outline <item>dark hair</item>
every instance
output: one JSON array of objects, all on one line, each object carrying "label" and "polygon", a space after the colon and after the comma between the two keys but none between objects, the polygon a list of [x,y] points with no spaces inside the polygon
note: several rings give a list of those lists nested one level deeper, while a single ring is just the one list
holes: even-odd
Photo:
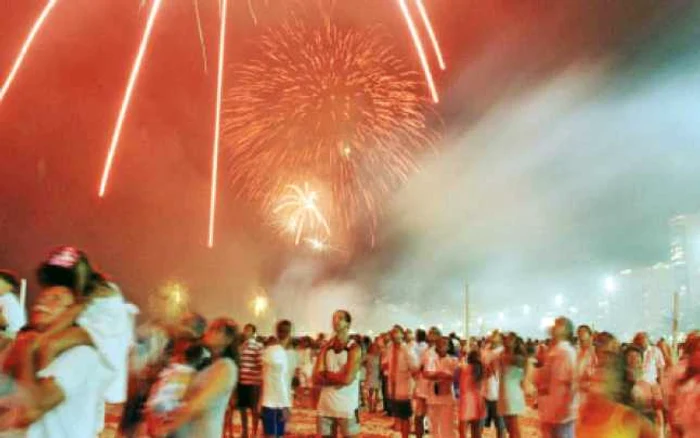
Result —
[{"label": "dark hair", "polygon": [[[92,291],[93,270],[85,253],[73,247],[63,246],[52,250],[49,254],[46,261],[41,264],[37,270],[37,278],[41,287],[61,286],[69,288],[77,295],[85,295]],[[85,284],[81,284],[81,275],[79,271],[79,266],[85,266],[86,272]]]},{"label": "dark hair", "polygon": [[483,379],[484,375],[484,368],[480,358],[480,353],[477,351],[471,351],[467,357],[467,362],[472,368],[472,376],[474,381],[478,383]]},{"label": "dark hair", "polygon": [[427,338],[427,335],[424,329],[417,329],[415,333],[415,337],[417,342],[419,343],[423,343],[426,342]]},{"label": "dark hair", "polygon": [[12,286],[13,293],[14,292],[19,288],[20,284],[18,277],[13,272],[5,270],[0,270],[0,278]]},{"label": "dark hair", "polygon": [[249,323],[244,326],[244,330],[248,328],[251,328],[253,332],[254,335],[257,334],[257,328],[254,324],[250,323]]},{"label": "dark hair", "polygon": [[205,348],[199,343],[195,343],[186,348],[184,353],[184,357],[187,363],[196,369],[201,369],[203,365],[207,360],[207,356]]},{"label": "dark hair", "polygon": [[227,318],[220,318],[213,321],[212,324],[220,324],[226,335],[232,339],[231,343],[225,347],[220,357],[228,358],[234,361],[238,366],[239,362],[239,348],[240,336],[238,326],[236,322]]},{"label": "dark hair", "polygon": [[585,330],[590,335],[592,335],[592,330],[589,326],[584,324],[585,325],[581,325],[577,328],[577,332],[581,330]]},{"label": "dark hair", "polygon": [[349,326],[352,322],[352,318],[351,315],[348,311],[343,309],[340,309],[336,311],[339,312],[343,314],[346,322],[347,322]]},{"label": "dark hair", "polygon": [[574,333],[574,327],[573,323],[570,319],[563,316],[561,316],[556,319],[555,323],[562,323],[565,330],[566,330],[567,334],[566,339],[571,342],[573,341]]}]

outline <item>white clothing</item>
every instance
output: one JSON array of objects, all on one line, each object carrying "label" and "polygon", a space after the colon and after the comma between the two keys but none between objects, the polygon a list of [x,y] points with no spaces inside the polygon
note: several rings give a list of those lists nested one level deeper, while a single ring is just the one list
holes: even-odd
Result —
[{"label": "white clothing", "polygon": [[428,404],[428,419],[430,423],[430,435],[435,438],[453,438],[455,435],[455,414],[454,403],[449,404]]},{"label": "white clothing", "polygon": [[[353,418],[359,408],[359,377],[357,374],[350,384],[342,387],[325,386],[322,388],[318,404],[318,414],[323,417],[340,418]],[[347,347],[337,354],[331,347],[326,350],[325,358],[319,355],[318,360],[325,360],[326,370],[335,373],[342,371],[348,360],[348,354],[349,348],[359,348],[351,341]]]},{"label": "white clothing", "polygon": [[24,310],[21,306],[19,300],[15,294],[11,292],[8,292],[0,296],[0,312],[4,317],[7,323],[4,334],[10,337],[14,338],[18,331],[27,324],[25,308]]},{"label": "white clothing", "polygon": [[387,351],[386,359],[387,375],[387,383],[388,395],[391,400],[410,400],[413,384],[413,379],[412,374],[419,369],[419,364],[413,349],[406,345],[401,344],[396,351],[396,346],[392,345]]},{"label": "white clothing", "polygon": [[[414,397],[422,399],[427,399],[432,391],[432,386],[431,382],[424,378],[421,373],[414,392]],[[434,347],[429,347],[426,343],[420,358],[420,368],[424,371],[430,363],[437,360],[438,356]]]},{"label": "white clothing", "polygon": [[286,408],[291,408],[292,404],[291,389],[288,370],[290,368],[289,363],[289,359],[286,351],[280,344],[268,346],[263,352],[262,357],[263,374],[262,395],[262,406],[275,409]]},{"label": "white clothing", "polygon": [[658,384],[658,380],[659,376],[658,371],[659,369],[663,370],[665,367],[665,361],[661,350],[655,346],[650,346],[644,351],[643,360],[643,380],[652,384]]},{"label": "white clothing", "polygon": [[113,378],[105,391],[104,400],[109,403],[121,403],[126,401],[127,389],[129,350],[134,341],[134,333],[133,320],[130,309],[121,295],[95,298],[79,316],[77,322],[89,335],[103,362],[105,367],[113,371]]},{"label": "white clothing", "polygon": [[[428,406],[437,404],[446,405],[454,405],[455,400],[454,387],[454,379],[449,381],[429,381],[431,389],[428,395],[427,400]],[[440,373],[449,374],[455,377],[458,366],[458,362],[456,358],[447,356],[441,358],[436,354],[434,358],[426,364],[425,372],[432,373]]]},{"label": "white clothing", "polygon": [[196,376],[192,385],[193,390],[196,390],[210,380],[209,374],[216,367],[223,366],[227,368],[227,380],[216,383],[221,384],[221,388],[217,396],[206,409],[189,424],[177,431],[176,436],[184,438],[219,438],[223,435],[225,415],[227,410],[230,398],[236,387],[238,382],[238,368],[233,360],[226,358],[216,360],[211,366],[201,372]]},{"label": "white clothing", "polygon": [[299,356],[296,350],[292,348],[285,349],[285,353],[287,357],[287,365],[288,363],[287,372],[287,383],[291,391],[294,376],[295,378],[296,371],[299,367]]},{"label": "white clothing", "polygon": [[503,345],[498,347],[484,352],[483,355],[484,366],[489,370],[489,374],[487,378],[485,388],[484,386],[485,393],[484,395],[487,400],[492,401],[498,401],[500,388],[500,374],[498,364],[498,362],[504,350]]},{"label": "white clothing", "polygon": [[30,426],[27,432],[27,438],[94,438],[99,425],[102,421],[98,416],[99,406],[102,402],[107,373],[95,349],[87,346],[79,346],[70,349],[59,356],[46,368],[38,372],[38,376],[42,378],[52,378],[64,394],[65,399]]},{"label": "white clothing", "polygon": [[158,379],[152,390],[146,403],[147,407],[152,411],[156,413],[164,413],[171,412],[179,407],[183,399],[196,372],[195,368],[185,364],[173,363],[168,366],[159,373]]},{"label": "white clothing", "polygon": [[538,376],[539,400],[538,398],[540,421],[547,424],[562,424],[575,420],[578,407],[578,400],[576,384],[576,363],[577,353],[573,346],[567,341],[560,341],[548,351],[545,363]]}]

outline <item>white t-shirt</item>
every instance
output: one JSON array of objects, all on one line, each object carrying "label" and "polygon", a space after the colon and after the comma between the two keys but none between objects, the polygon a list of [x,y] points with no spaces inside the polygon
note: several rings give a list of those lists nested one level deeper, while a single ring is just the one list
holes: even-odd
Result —
[{"label": "white t-shirt", "polygon": [[0,296],[0,311],[4,317],[7,323],[7,327],[4,331],[5,334],[13,338],[21,328],[26,325],[26,315],[25,311],[21,306],[19,301],[15,294],[11,292],[8,292]]},{"label": "white t-shirt", "polygon": [[[340,418],[353,418],[359,408],[359,377],[357,374],[353,380],[348,386],[325,386],[322,388],[318,404],[318,414],[323,417]],[[342,371],[348,360],[348,350],[355,344],[351,341],[340,353],[336,353],[331,347],[326,351],[325,362],[327,371],[335,373]],[[325,360],[320,355],[317,360]]]},{"label": "white t-shirt", "polygon": [[489,369],[489,372],[484,389],[485,393],[485,398],[489,401],[498,401],[500,388],[500,373],[496,365],[504,351],[503,345],[489,350],[486,350],[483,354],[484,365]]},{"label": "white t-shirt", "polygon": [[99,407],[103,399],[106,372],[97,352],[93,347],[79,346],[66,351],[58,357],[47,367],[39,372],[38,376],[44,378],[52,378],[64,394],[64,400],[30,426],[27,432],[27,438],[94,438],[96,430],[101,421],[98,417]]},{"label": "white t-shirt", "polygon": [[77,319],[77,323],[88,333],[95,347],[98,351],[105,367],[113,371],[112,379],[105,391],[104,400],[109,403],[121,403],[126,401],[127,389],[129,350],[134,341],[134,332],[132,312],[121,295],[95,298]]},{"label": "white t-shirt", "polygon": [[661,350],[655,346],[650,346],[644,351],[643,358],[643,380],[651,384],[657,384],[659,376],[658,369],[665,369],[665,361]]},{"label": "white t-shirt", "polygon": [[262,398],[262,406],[273,409],[288,408],[292,407],[291,392],[291,388],[288,371],[290,367],[287,353],[281,345],[273,345],[266,348],[263,352],[262,357],[263,375]]}]

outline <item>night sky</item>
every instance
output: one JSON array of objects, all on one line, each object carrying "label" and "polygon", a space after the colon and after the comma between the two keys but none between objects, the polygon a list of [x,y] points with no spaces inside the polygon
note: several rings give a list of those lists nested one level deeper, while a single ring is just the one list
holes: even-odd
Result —
[{"label": "night sky", "polygon": [[[400,303],[411,289],[419,296],[439,288],[449,300],[450,288],[468,276],[483,289],[482,309],[489,312],[505,299],[537,300],[552,283],[586,285],[600,274],[666,259],[668,248],[667,220],[674,214],[700,211],[700,53],[699,9],[694,1],[606,0],[426,0],[446,57],[448,71],[437,76],[443,100],[436,109],[445,123],[437,157],[426,157],[424,171],[398,193],[380,227],[381,240],[376,248],[356,248],[353,256],[340,261],[325,257],[323,278],[357,279],[370,298],[381,296]],[[215,79],[214,71],[218,13],[215,1],[200,0],[211,70],[204,72],[192,1],[167,0],[155,29],[123,135],[106,199],[97,199],[98,182],[116,114],[147,12],[139,0],[61,0],[41,33],[0,109],[1,180],[0,191],[0,264],[32,279],[35,267],[49,247],[70,242],[85,249],[97,265],[116,278],[132,301],[145,306],[147,295],[167,280],[178,279],[189,285],[196,308],[212,317],[223,313],[248,319],[247,301],[259,285],[279,290],[279,276],[298,255],[262,224],[256,205],[234,197],[222,175],[215,249],[205,248]],[[332,18],[344,26],[361,27],[379,23],[386,26],[401,54],[419,69],[396,3],[391,0],[336,0]],[[293,0],[257,0],[258,27],[253,25],[245,1],[232,0],[227,69],[243,61],[259,33],[284,19]],[[0,77],[4,78],[30,25],[45,3],[40,0],[4,0],[0,22]]]}]

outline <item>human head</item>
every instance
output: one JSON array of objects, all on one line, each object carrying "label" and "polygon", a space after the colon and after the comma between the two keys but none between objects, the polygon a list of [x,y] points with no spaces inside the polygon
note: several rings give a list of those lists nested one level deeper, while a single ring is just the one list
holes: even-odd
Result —
[{"label": "human head", "polygon": [[587,325],[580,325],[577,330],[577,335],[579,342],[580,346],[590,346],[592,343],[592,332],[591,328]]},{"label": "human head", "polygon": [[415,334],[416,342],[421,343],[427,342],[427,335],[424,329],[417,329]]},{"label": "human head", "polygon": [[435,350],[437,354],[441,357],[445,357],[447,355],[450,342],[449,338],[445,337],[439,337],[436,341]]},{"label": "human head", "polygon": [[350,328],[352,320],[350,313],[346,310],[341,309],[337,310],[333,313],[332,322],[333,329],[336,334],[347,333]]},{"label": "human head", "polygon": [[628,370],[623,355],[617,352],[604,352],[603,359],[596,368],[591,380],[590,396],[589,401],[594,402],[595,397],[600,397],[617,402],[622,402],[627,398],[625,392],[625,383],[628,377]]},{"label": "human head", "polygon": [[404,330],[404,337],[407,343],[410,343],[415,341],[415,337],[413,331],[410,329],[408,328]]},{"label": "human head", "polygon": [[50,252],[47,258],[39,267],[37,271],[37,278],[39,283],[42,287],[55,286],[63,286],[70,289],[79,296],[88,295],[91,291],[93,275],[93,270],[84,252],[74,247],[68,246],[63,246],[55,249]]},{"label": "human head", "polygon": [[428,342],[432,345],[436,344],[438,339],[442,337],[442,335],[440,329],[436,327],[431,327],[428,332],[428,337],[427,335]]},{"label": "human head", "polygon": [[202,342],[210,351],[215,358],[224,357],[234,360],[237,364],[238,360],[239,328],[236,322],[227,318],[220,318],[213,321],[209,326],[203,337]]},{"label": "human head", "polygon": [[17,276],[13,273],[9,271],[5,270],[0,270],[0,295],[10,292],[16,292],[20,284]]},{"label": "human head", "polygon": [[643,360],[643,350],[635,344],[628,346],[625,350],[625,362],[629,373],[631,378],[635,381],[642,374]]},{"label": "human head", "polygon": [[495,330],[490,337],[490,341],[493,347],[500,347],[503,343],[503,337],[500,331],[496,330]]},{"label": "human head", "polygon": [[401,326],[397,325],[395,325],[392,329],[390,333],[391,339],[394,344],[399,345],[403,342],[403,334],[404,332]]},{"label": "human head", "polygon": [[275,331],[277,339],[282,343],[289,341],[291,337],[292,333],[292,325],[291,321],[284,319],[286,320],[280,320],[276,325]]},{"label": "human head", "polygon": [[634,336],[633,343],[640,348],[644,350],[648,349],[649,343],[649,339],[647,333],[643,332],[639,332]]},{"label": "human head", "polygon": [[246,341],[251,340],[249,339],[254,339],[257,333],[257,328],[254,324],[250,323],[249,323],[244,326],[243,335],[243,340]]},{"label": "human head", "polygon": [[72,290],[64,286],[49,286],[41,289],[41,290],[31,310],[29,319],[32,327],[40,331],[44,331],[62,315],[76,300]]},{"label": "human head", "polygon": [[556,342],[563,341],[567,341],[571,342],[573,339],[573,325],[572,321],[565,317],[562,316],[555,319],[554,325],[552,326],[551,331],[552,340]]},{"label": "human head", "polygon": [[202,338],[202,337],[207,329],[207,320],[201,315],[194,312],[185,312],[176,323],[173,329],[174,333],[172,334],[179,339],[187,339],[194,340]]},{"label": "human head", "polygon": [[694,375],[700,374],[700,332],[696,331],[690,333],[686,339],[684,347],[684,353],[687,358],[688,362],[688,372]]}]

